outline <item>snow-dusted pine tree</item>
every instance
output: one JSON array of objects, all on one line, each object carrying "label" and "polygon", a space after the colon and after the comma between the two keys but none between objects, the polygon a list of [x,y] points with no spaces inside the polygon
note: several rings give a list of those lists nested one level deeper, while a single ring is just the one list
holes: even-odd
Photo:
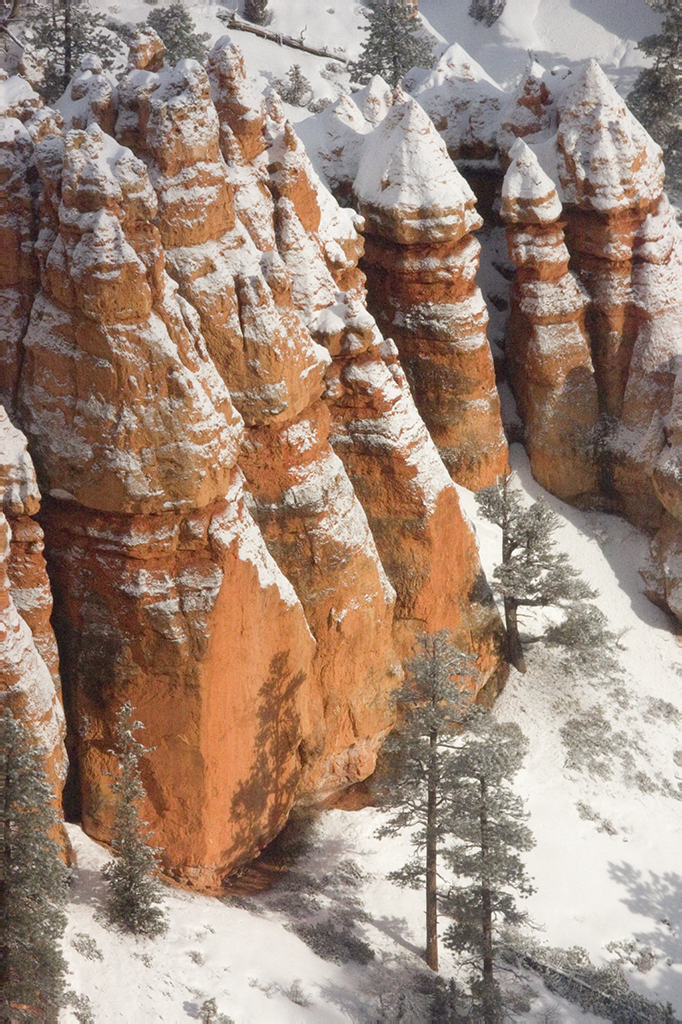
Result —
[{"label": "snow-dusted pine tree", "polygon": [[132,719],[133,709],[128,701],[119,710],[116,723],[116,748],[113,752],[119,761],[119,771],[112,788],[117,798],[112,847],[117,858],[104,869],[108,884],[107,910],[110,922],[123,930],[152,937],[162,933],[167,927],[166,916],[161,906],[163,898],[160,886],[154,874],[156,866],[155,851],[148,843],[149,836],[146,825],[140,818],[140,805],[145,795],[139,767],[140,758],[149,751],[135,739],[133,734],[144,727],[141,723]]},{"label": "snow-dusted pine tree", "polygon": [[207,44],[210,40],[209,33],[198,33],[193,19],[186,9],[178,2],[174,2],[168,7],[158,8],[150,13],[147,19],[147,24],[156,31],[166,47],[165,61],[173,67],[180,59],[193,59],[201,62],[205,59]]},{"label": "snow-dusted pine tree", "polygon": [[[579,572],[571,565],[567,554],[558,550],[553,535],[560,524],[560,519],[541,498],[527,507],[522,504],[519,492],[514,489],[510,475],[506,476],[499,485],[482,489],[475,495],[481,515],[502,530],[502,561],[493,572],[493,578],[503,598],[507,636],[507,659],[520,671],[525,672],[524,645],[540,641],[565,648],[577,668],[594,672],[614,668],[615,661],[608,652],[617,645],[617,637],[606,628],[606,618],[591,601],[597,595],[580,577]],[[531,608],[555,608],[561,612],[561,620],[548,625],[540,635],[521,636],[518,619],[518,609]]]},{"label": "snow-dusted pine tree", "polygon": [[682,188],[682,5],[679,0],[647,0],[648,5],[663,15],[663,24],[659,33],[644,38],[637,46],[655,60],[653,66],[642,69],[626,101],[635,115],[663,149],[669,192],[671,183],[677,194]]},{"label": "snow-dusted pine tree", "polygon": [[506,0],[472,0],[468,14],[475,20],[481,22],[486,26],[489,27],[497,20],[504,10],[506,5]]},{"label": "snow-dusted pine tree", "polygon": [[114,33],[106,30],[104,16],[90,7],[86,0],[52,0],[47,6],[37,6],[31,17],[29,41],[29,51],[41,69],[42,77],[34,84],[48,103],[52,103],[62,95],[82,56],[87,53],[94,53],[100,58],[104,67],[109,69],[113,66],[120,43]]},{"label": "snow-dusted pine tree", "polygon": [[264,24],[267,18],[268,12],[268,0],[245,0],[244,7],[244,17],[252,23],[260,25]]},{"label": "snow-dusted pine tree", "polygon": [[473,707],[461,737],[453,772],[456,783],[450,786],[444,815],[453,843],[444,851],[444,860],[462,882],[452,886],[443,901],[443,910],[455,921],[448,928],[443,939],[445,947],[468,956],[479,977],[471,988],[484,1024],[497,1024],[505,1019],[494,971],[498,953],[497,931],[500,925],[520,925],[528,916],[517,907],[517,895],[528,896],[534,891],[518,854],[535,846],[532,834],[524,822],[526,818],[521,799],[512,791],[510,783],[520,768],[527,749],[527,741],[516,723],[498,723],[489,711]]},{"label": "snow-dusted pine tree", "polygon": [[60,949],[66,918],[63,908],[67,898],[69,872],[60,859],[58,846],[53,837],[58,822],[52,803],[53,794],[46,778],[43,761],[44,752],[33,743],[28,730],[6,708],[2,717],[2,745],[0,751],[2,826],[3,832],[0,895],[0,1020],[5,1021],[55,1021],[64,995],[64,975],[67,966]]},{"label": "snow-dusted pine tree", "polygon": [[418,34],[420,23],[412,7],[399,0],[377,0],[372,8],[362,14],[368,21],[367,34],[358,61],[350,66],[352,78],[361,83],[367,82],[375,75],[380,75],[394,88],[411,67],[431,68],[433,61],[432,49],[428,42],[420,38]]},{"label": "snow-dusted pine tree", "polygon": [[459,688],[477,674],[470,657],[459,650],[450,631],[444,630],[433,634],[423,634],[418,641],[418,653],[406,665],[406,681],[394,694],[399,718],[398,728],[389,737],[383,749],[378,776],[378,789],[383,807],[391,809],[393,813],[377,833],[381,837],[395,835],[405,828],[412,828],[411,842],[416,849],[416,857],[390,876],[399,885],[425,889],[426,905],[426,962],[434,971],[438,971],[438,856],[446,839],[449,826],[443,813],[452,783],[452,761],[458,746],[458,726],[464,716],[468,700]]}]

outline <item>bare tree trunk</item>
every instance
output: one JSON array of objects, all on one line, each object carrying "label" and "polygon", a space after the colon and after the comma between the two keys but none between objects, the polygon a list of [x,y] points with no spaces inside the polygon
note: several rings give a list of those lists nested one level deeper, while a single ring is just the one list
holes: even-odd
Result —
[{"label": "bare tree trunk", "polygon": [[487,802],[487,786],[485,778],[480,778],[481,802],[480,817],[482,874],[481,905],[482,953],[482,1007],[485,1024],[497,1024],[498,1018],[496,992],[493,969],[494,965],[492,922],[492,901],[491,892],[486,880],[487,872],[487,862],[490,854],[488,842]]},{"label": "bare tree trunk", "polygon": [[526,665],[519,633],[517,615],[518,606],[514,598],[504,595],[504,605],[507,647],[507,657],[509,661],[519,672],[526,673]]},{"label": "bare tree trunk", "polygon": [[431,765],[429,772],[427,796],[426,849],[426,964],[434,971],[438,971],[437,895],[437,783],[434,763],[436,755],[437,735],[435,731],[430,736]]},{"label": "bare tree trunk", "polygon": [[72,74],[72,36],[71,13],[71,0],[63,0],[64,8],[64,75],[63,88],[66,89]]}]

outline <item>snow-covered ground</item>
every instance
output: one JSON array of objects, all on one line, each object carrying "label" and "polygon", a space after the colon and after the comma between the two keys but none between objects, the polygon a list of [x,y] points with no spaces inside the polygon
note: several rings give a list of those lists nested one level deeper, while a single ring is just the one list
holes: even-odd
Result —
[{"label": "snow-covered ground", "polygon": [[[420,11],[433,43],[436,57],[452,43],[458,42],[502,88],[511,89],[532,56],[544,66],[573,65],[589,57],[596,57],[623,96],[627,94],[646,57],[635,48],[638,40],[658,30],[661,18],[642,0],[509,0],[500,19],[489,29],[468,17],[469,0],[420,0]],[[266,30],[301,40],[310,47],[329,50],[328,57],[315,56],[225,25],[217,14],[243,10],[242,0],[227,0],[223,3],[194,4],[186,0],[185,5],[200,32],[209,33],[212,43],[226,33],[243,51],[247,71],[264,89],[283,76],[297,63],[312,85],[315,98],[336,99],[341,88],[349,90],[349,77],[345,70],[336,75],[326,68],[336,55],[352,60],[357,59],[365,32],[364,5],[330,0],[269,0]],[[93,7],[124,22],[144,22],[151,10],[142,0],[121,0],[114,6],[103,0],[91,0]],[[286,106],[288,116],[296,122],[309,115],[305,108]]]}]

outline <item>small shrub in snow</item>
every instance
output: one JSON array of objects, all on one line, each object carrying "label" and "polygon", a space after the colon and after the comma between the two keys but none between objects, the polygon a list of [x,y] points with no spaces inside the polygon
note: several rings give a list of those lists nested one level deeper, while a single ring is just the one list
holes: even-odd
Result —
[{"label": "small shrub in snow", "polygon": [[283,994],[292,1002],[302,1007],[306,1008],[311,1005],[311,1000],[308,995],[303,991],[300,978],[295,978],[288,989],[283,989]]},{"label": "small shrub in snow", "polygon": [[104,958],[102,952],[93,938],[85,933],[79,932],[75,936],[71,941],[71,945],[76,951],[87,959],[93,961],[102,961]]},{"label": "small shrub in snow", "polygon": [[188,953],[189,958],[196,964],[200,966],[204,964],[204,959],[203,955],[200,951],[196,950],[190,950]]},{"label": "small shrub in snow", "polygon": [[276,79],[273,83],[283,101],[295,106],[303,107],[310,103],[313,97],[313,92],[311,84],[301,71],[300,65],[294,63],[287,73],[286,79]]},{"label": "small shrub in snow", "polygon": [[489,27],[498,19],[505,9],[506,4],[506,0],[472,0],[468,14],[475,20]]},{"label": "small shrub in snow", "polygon": [[375,957],[374,950],[363,940],[354,935],[349,929],[339,929],[330,921],[311,925],[298,926],[293,931],[322,959],[339,964],[354,962],[364,965],[369,964]]},{"label": "small shrub in snow", "polygon": [[68,1001],[72,1008],[73,1017],[81,1024],[96,1024],[96,1020],[91,1001],[88,996],[69,992]]},{"label": "small shrub in snow", "polygon": [[209,998],[204,1001],[199,1009],[199,1018],[202,1024],[234,1024],[233,1019],[225,1014],[219,1013],[216,1000],[215,998]]},{"label": "small shrub in snow", "polygon": [[313,100],[307,105],[307,109],[312,113],[319,113],[321,112],[331,105],[332,101],[329,97],[321,97],[319,99]]}]

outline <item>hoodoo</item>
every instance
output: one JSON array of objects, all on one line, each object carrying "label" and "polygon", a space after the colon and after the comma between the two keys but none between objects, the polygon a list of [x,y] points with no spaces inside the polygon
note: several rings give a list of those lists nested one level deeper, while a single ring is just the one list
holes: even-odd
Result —
[{"label": "hoodoo", "polygon": [[493,483],[507,465],[507,448],[502,428],[492,358],[486,335],[487,309],[475,279],[480,247],[471,233],[483,223],[475,209],[475,196],[448,156],[444,143],[419,103],[407,97],[397,98],[387,115],[365,143],[354,187],[359,207],[366,220],[366,248],[363,266],[367,273],[369,293],[381,328],[394,338],[421,414],[455,481],[474,489]]}]

